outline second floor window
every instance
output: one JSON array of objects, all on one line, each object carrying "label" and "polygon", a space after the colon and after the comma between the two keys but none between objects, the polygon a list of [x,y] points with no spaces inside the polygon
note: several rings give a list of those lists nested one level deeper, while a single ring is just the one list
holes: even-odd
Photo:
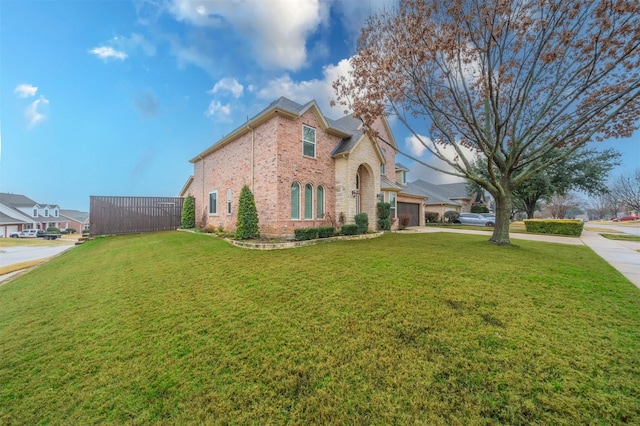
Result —
[{"label": "second floor window", "polygon": [[316,130],[313,128],[305,125],[303,128],[303,156],[316,157]]},{"label": "second floor window", "polygon": [[211,215],[215,215],[218,213],[217,204],[217,190],[213,192],[209,193],[209,214]]}]

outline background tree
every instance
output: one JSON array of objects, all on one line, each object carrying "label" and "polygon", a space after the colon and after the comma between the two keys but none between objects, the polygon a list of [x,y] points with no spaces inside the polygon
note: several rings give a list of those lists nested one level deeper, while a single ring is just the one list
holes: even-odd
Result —
[{"label": "background tree", "polygon": [[[386,114],[396,116],[429,151],[449,167],[437,167],[412,158],[434,169],[474,181],[489,192],[496,200],[496,224],[490,242],[509,245],[509,223],[513,191],[553,164],[571,156],[588,141],[630,136],[636,128],[640,107],[640,3],[636,0],[603,1],[581,0],[402,0],[397,8],[372,17],[363,28],[358,44],[358,53],[350,61],[353,71],[334,82],[338,102],[347,106],[363,121],[365,129],[371,137],[380,137],[373,126],[376,118]],[[487,159],[484,173],[478,174],[473,166],[476,157]],[[558,156],[552,162],[542,161],[555,150]],[[427,132],[429,140],[420,134]]]},{"label": "background tree", "polygon": [[260,234],[258,225],[259,221],[257,211],[253,194],[247,185],[244,185],[241,190],[239,201],[238,213],[236,226],[236,230],[234,238],[241,240],[245,239],[258,238]]},{"label": "background tree", "polygon": [[617,197],[630,209],[640,212],[640,169],[637,169],[634,173],[627,176],[621,176],[614,184],[611,192],[616,194]]},{"label": "background tree", "polygon": [[195,200],[193,196],[189,194],[184,200],[182,208],[181,217],[181,228],[186,229],[190,229],[195,228]]},{"label": "background tree", "polygon": [[552,196],[550,202],[546,205],[549,209],[550,215],[555,219],[564,219],[568,214],[571,210],[575,209],[580,205],[580,201],[575,194],[570,193],[565,195],[555,194]]},{"label": "background tree", "polygon": [[[556,162],[555,161],[560,154],[557,150],[549,153],[541,162],[549,162],[553,164],[535,175],[513,190],[513,211],[517,212],[521,211],[526,213],[528,218],[534,218],[534,212],[538,209],[538,203],[542,200],[549,204],[554,195],[566,195],[571,191],[582,191],[588,194],[593,195],[607,191],[607,180],[610,172],[615,166],[620,164],[620,153],[612,149],[600,150],[584,147],[575,152],[571,157],[567,157]],[[483,176],[486,172],[486,160],[479,160],[475,166],[475,173]],[[467,190],[477,191],[480,187],[476,182],[467,180]]]}]

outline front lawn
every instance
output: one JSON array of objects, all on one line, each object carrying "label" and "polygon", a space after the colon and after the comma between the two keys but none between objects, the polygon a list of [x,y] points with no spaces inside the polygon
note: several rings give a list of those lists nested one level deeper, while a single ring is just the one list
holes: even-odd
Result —
[{"label": "front lawn", "polygon": [[450,234],[388,234],[372,240],[337,242],[292,250],[252,251],[234,247],[214,237],[183,232],[100,238],[77,247],[0,288],[0,424],[189,423],[248,424],[640,424],[640,291],[586,247],[518,241],[518,247],[498,247],[488,243],[486,236]]}]

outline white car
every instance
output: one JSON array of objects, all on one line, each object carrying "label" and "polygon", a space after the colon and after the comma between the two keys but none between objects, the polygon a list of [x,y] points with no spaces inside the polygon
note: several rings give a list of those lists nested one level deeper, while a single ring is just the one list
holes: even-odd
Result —
[{"label": "white car", "polygon": [[38,232],[40,230],[36,229],[26,229],[28,230],[24,230],[19,233],[19,238],[36,238],[40,236]]}]

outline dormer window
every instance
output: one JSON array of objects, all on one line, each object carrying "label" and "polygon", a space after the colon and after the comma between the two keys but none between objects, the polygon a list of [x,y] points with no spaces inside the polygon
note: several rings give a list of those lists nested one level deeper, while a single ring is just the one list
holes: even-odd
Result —
[{"label": "dormer window", "polygon": [[305,125],[303,125],[303,155],[310,157],[316,157],[316,129]]},{"label": "dormer window", "polygon": [[53,214],[54,217],[58,217],[59,213],[58,209],[54,209]]},{"label": "dormer window", "polygon": [[33,210],[33,217],[37,217],[38,215],[38,210],[39,209],[35,208]]},{"label": "dormer window", "polygon": [[44,217],[48,217],[49,215],[49,210],[46,208],[45,207],[44,213]]}]

